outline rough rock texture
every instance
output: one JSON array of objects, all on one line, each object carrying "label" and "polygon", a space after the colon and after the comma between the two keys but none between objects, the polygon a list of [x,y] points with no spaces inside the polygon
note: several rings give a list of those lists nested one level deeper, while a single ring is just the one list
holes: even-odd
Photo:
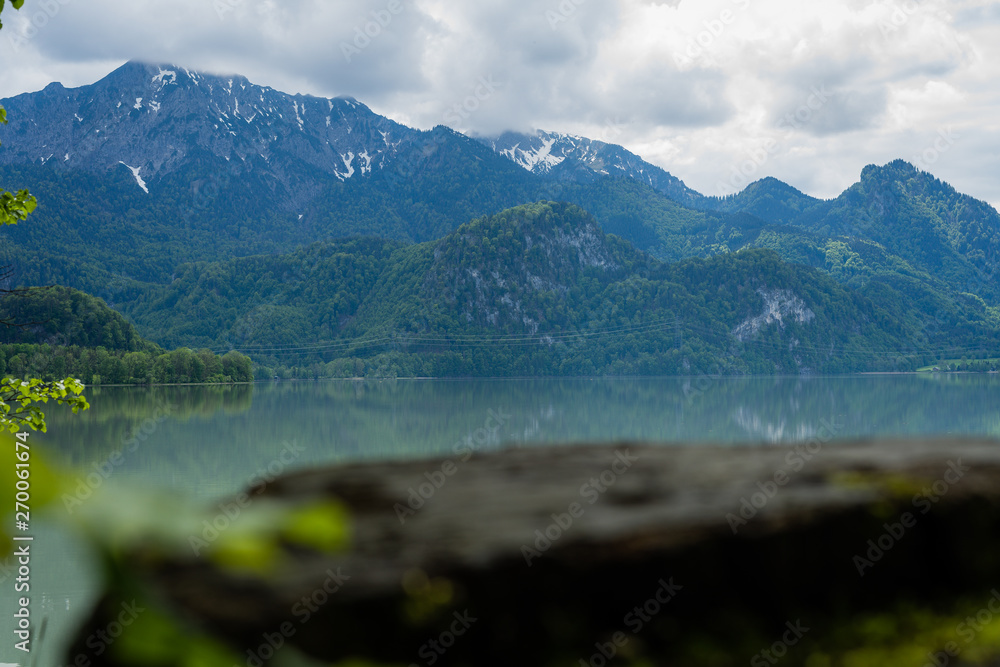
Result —
[{"label": "rough rock texture", "polygon": [[[986,664],[1000,653],[994,631],[980,630],[969,642],[961,619],[987,607],[1000,583],[1000,544],[995,527],[1000,516],[1000,441],[947,439],[826,444],[823,433],[808,443],[778,447],[681,447],[629,444],[522,449],[471,458],[357,465],[299,472],[268,486],[265,495],[301,504],[332,496],[344,502],[352,513],[353,545],[334,557],[287,546],[294,563],[266,579],[231,574],[193,556],[147,561],[132,573],[165,596],[184,618],[226,640],[244,656],[285,621],[297,628],[289,643],[327,663],[358,655],[396,664],[497,665],[602,665],[602,653],[616,656],[606,664],[706,665],[771,664],[760,652],[777,646],[784,664],[837,665],[917,664],[950,642],[962,652],[951,664]],[[350,579],[304,623],[293,612],[297,602],[314,594],[337,568]],[[90,626],[107,622],[99,608]]]},{"label": "rough rock texture", "polygon": [[785,317],[800,324],[808,323],[815,318],[815,314],[805,303],[801,298],[789,290],[759,288],[757,291],[764,300],[764,308],[761,314],[747,319],[736,327],[732,333],[738,340],[742,342],[752,338],[763,328],[776,323],[783,328]]}]

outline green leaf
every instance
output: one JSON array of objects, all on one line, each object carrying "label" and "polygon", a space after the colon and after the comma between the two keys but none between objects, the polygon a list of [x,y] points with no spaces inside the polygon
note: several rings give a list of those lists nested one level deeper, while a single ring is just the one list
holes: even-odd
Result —
[{"label": "green leaf", "polygon": [[[44,414],[35,403],[46,403],[52,399],[58,404],[71,406],[73,413],[90,408],[84,396],[80,395],[84,385],[72,377],[59,382],[45,382],[36,378],[26,381],[17,379],[5,378],[0,383],[0,428],[6,428],[14,433],[23,425],[46,433]],[[70,388],[76,395],[69,396],[65,387]],[[15,406],[15,410],[11,411],[11,405]]]},{"label": "green leaf", "polygon": [[255,534],[227,534],[216,543],[209,553],[210,559],[227,570],[241,572],[250,572],[265,576],[273,572],[279,561],[280,555],[280,549],[276,543],[270,536]]},{"label": "green leaf", "polygon": [[314,548],[324,552],[334,552],[346,547],[350,539],[350,515],[342,505],[336,502],[326,502],[294,511],[286,520],[286,527],[283,533],[285,538],[295,544]]},{"label": "green leaf", "polygon": [[37,200],[26,190],[21,190],[15,194],[8,192],[0,192],[0,225],[13,225],[26,219],[28,215],[36,209],[37,205]]}]

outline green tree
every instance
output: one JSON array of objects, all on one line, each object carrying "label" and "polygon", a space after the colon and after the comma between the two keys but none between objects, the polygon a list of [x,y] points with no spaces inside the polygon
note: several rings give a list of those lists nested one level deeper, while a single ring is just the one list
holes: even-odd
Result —
[{"label": "green tree", "polygon": [[[0,429],[6,429],[13,433],[27,426],[35,430],[46,431],[44,414],[39,406],[51,400],[57,403],[70,405],[74,413],[90,407],[82,393],[85,386],[78,380],[71,378],[56,382],[45,382],[39,379],[22,379],[5,378],[0,383]],[[36,200],[25,188],[15,193],[0,190],[0,226],[14,225],[24,220],[37,206]],[[0,124],[7,124],[6,111],[0,106]],[[11,0],[11,6],[18,10],[23,6],[24,0]],[[5,0],[0,0],[0,13],[5,8]]]},{"label": "green tree", "polygon": [[[37,207],[37,201],[25,188],[15,193],[0,190],[0,225],[12,225],[24,220]],[[0,124],[7,124],[6,111],[0,106]],[[11,0],[11,5],[16,9],[20,9],[25,0]],[[4,10],[5,0],[0,0],[0,12]],[[0,22],[0,29],[2,29],[2,22]]]}]

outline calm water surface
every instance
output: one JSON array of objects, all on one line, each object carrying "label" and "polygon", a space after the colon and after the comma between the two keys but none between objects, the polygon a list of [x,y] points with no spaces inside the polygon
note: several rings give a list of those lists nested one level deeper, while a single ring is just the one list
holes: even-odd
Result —
[{"label": "calm water surface", "polygon": [[[573,442],[648,441],[696,446],[711,442],[743,447],[800,440],[833,431],[838,441],[867,436],[963,434],[1000,436],[1000,377],[993,375],[893,375],[825,378],[690,379],[570,379],[442,381],[321,381],[233,387],[94,388],[87,391],[92,410],[77,416],[53,408],[49,412],[49,433],[31,435],[32,445],[52,459],[85,475],[122,454],[106,484],[159,487],[206,503],[249,486],[255,475],[319,464],[450,455],[465,449],[492,450]],[[99,583],[84,546],[54,522],[34,520],[35,554],[32,564],[33,616],[49,618],[49,633],[36,659],[38,665],[57,665],[67,633],[91,603]],[[11,619],[14,611],[13,581],[0,573],[2,636],[0,663],[29,664],[13,648]]]}]

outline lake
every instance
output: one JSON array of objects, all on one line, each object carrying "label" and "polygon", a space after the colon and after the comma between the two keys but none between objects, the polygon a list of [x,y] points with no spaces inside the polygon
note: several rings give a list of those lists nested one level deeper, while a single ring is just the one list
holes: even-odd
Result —
[{"label": "lake", "polygon": [[[458,455],[470,449],[483,451],[573,442],[644,441],[697,445],[712,442],[744,447],[832,436],[834,441],[873,436],[959,434],[1000,436],[1000,377],[993,375],[877,375],[848,377],[470,380],[466,381],[339,381],[291,382],[225,387],[112,387],[87,389],[91,411],[75,416],[57,408],[48,409],[49,433],[31,435],[32,446],[60,464],[78,469],[81,482],[98,468],[106,471],[108,486],[126,484],[158,487],[207,503],[251,485],[254,476],[276,474],[307,466],[355,461]],[[38,665],[56,665],[68,632],[87,610],[99,585],[85,546],[54,522],[33,521],[32,610],[34,618],[49,617],[48,634],[39,654],[32,654]],[[13,580],[0,573],[4,643],[0,647],[0,663],[20,661],[12,640]]]}]

